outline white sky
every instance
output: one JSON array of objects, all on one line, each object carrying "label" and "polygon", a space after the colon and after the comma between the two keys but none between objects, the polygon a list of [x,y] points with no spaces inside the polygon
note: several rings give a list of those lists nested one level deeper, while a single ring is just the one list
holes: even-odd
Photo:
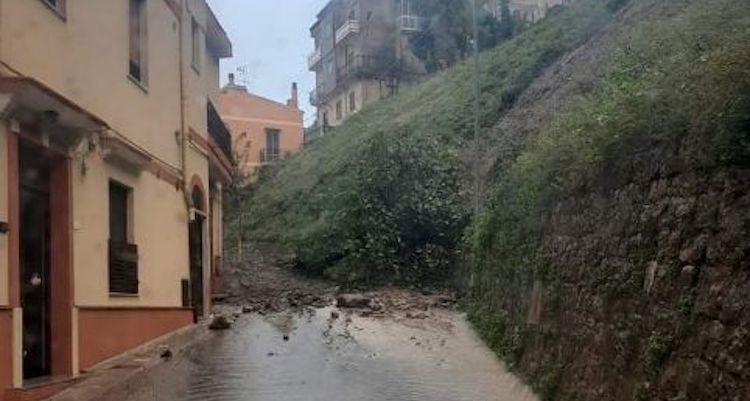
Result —
[{"label": "white sky", "polygon": [[300,106],[305,112],[305,126],[311,125],[315,117],[308,94],[314,87],[314,76],[307,68],[307,55],[312,51],[314,46],[308,29],[315,21],[315,16],[329,0],[208,0],[233,43],[234,58],[222,62],[222,85],[226,83],[228,73],[233,72],[240,77],[236,70],[240,66],[246,67],[245,83],[251,92],[283,103],[288,99],[292,82],[299,82]]}]

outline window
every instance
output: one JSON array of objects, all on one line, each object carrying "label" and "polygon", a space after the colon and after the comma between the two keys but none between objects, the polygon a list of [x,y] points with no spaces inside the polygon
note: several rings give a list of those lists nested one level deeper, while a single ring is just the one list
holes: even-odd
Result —
[{"label": "window", "polygon": [[192,29],[191,33],[192,43],[192,67],[196,72],[200,72],[201,60],[201,52],[202,48],[201,43],[201,33],[200,26],[197,21],[193,17],[192,22]]},{"label": "window", "polygon": [[266,161],[277,161],[280,157],[280,131],[277,129],[272,129],[268,128],[265,130],[266,138],[266,144],[265,151]]},{"label": "window", "polygon": [[342,103],[343,102],[339,101],[336,104],[336,118],[337,120],[341,120],[343,116]]},{"label": "window", "polygon": [[146,18],[146,0],[129,0],[129,75],[132,79],[141,84],[146,84],[147,27]]},{"label": "window", "polygon": [[113,181],[109,184],[109,290],[111,294],[138,295],[138,250],[136,245],[132,244],[133,233],[132,228],[133,217],[132,208],[132,189]]},{"label": "window", "polygon": [[351,91],[349,95],[349,108],[350,112],[356,111],[357,108],[356,103],[356,95],[354,91]]},{"label": "window", "polygon": [[65,0],[42,0],[42,2],[55,12],[55,13],[61,17],[65,17]]}]

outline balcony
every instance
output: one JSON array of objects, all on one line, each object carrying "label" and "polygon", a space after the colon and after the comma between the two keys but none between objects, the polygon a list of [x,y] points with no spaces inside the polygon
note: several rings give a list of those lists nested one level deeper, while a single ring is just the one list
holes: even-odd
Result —
[{"label": "balcony", "polygon": [[308,55],[308,68],[311,70],[320,63],[320,62],[322,58],[322,53],[320,49],[316,49],[315,51]]},{"label": "balcony", "polygon": [[412,15],[403,15],[399,17],[400,25],[400,30],[407,32],[419,32],[423,31],[425,23],[425,18]]},{"label": "balcony", "polygon": [[335,41],[337,45],[351,35],[356,34],[360,32],[360,25],[358,20],[353,19],[349,19],[340,27],[336,30]]},{"label": "balcony", "polygon": [[337,80],[341,83],[351,79],[387,79],[397,76],[400,69],[400,63],[393,57],[378,57],[367,55],[357,55],[346,64],[337,68]]},{"label": "balcony", "polygon": [[227,160],[233,160],[232,145],[232,141],[230,133],[213,104],[209,100],[207,107],[207,111],[208,133],[210,138],[223,153]]}]

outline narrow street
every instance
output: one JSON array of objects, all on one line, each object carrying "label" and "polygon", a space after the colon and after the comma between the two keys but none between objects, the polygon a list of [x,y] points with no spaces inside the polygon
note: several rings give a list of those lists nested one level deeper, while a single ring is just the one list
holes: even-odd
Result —
[{"label": "narrow street", "polygon": [[[217,307],[224,313],[237,318],[230,330],[213,332],[206,340],[173,357],[168,361],[142,374],[115,392],[108,395],[107,400],[150,401],[214,400],[218,401],[241,400],[263,401],[290,400],[324,400],[328,401],[375,400],[513,401],[536,400],[535,396],[521,382],[508,372],[494,354],[482,344],[464,319],[444,296],[406,293],[396,290],[353,296],[355,300],[367,299],[369,307],[339,308],[333,305],[333,295],[309,292],[333,290],[321,283],[309,282],[292,275],[276,262],[281,260],[254,255],[243,274],[250,274],[263,266],[258,259],[269,263],[255,282],[268,288],[250,285],[248,299],[257,294],[256,307],[238,305]],[[233,302],[240,302],[240,297],[233,296]]]}]

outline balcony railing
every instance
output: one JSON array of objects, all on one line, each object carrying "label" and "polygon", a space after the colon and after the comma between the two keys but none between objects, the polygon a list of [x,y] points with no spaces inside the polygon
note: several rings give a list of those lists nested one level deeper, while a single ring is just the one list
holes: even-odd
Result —
[{"label": "balcony railing", "polygon": [[424,28],[425,19],[424,18],[412,15],[403,15],[399,17],[400,23],[400,27],[402,31],[411,32],[421,32]]},{"label": "balcony railing", "polygon": [[280,149],[269,148],[265,148],[260,150],[260,162],[263,164],[273,163],[281,160],[281,153]]},{"label": "balcony railing", "polygon": [[309,69],[313,69],[320,62],[322,58],[322,54],[321,49],[317,49],[308,55],[308,67]]},{"label": "balcony railing", "polygon": [[346,64],[337,68],[337,78],[340,83],[349,79],[385,79],[396,76],[400,69],[400,62],[393,57],[379,57],[367,55],[357,55]]},{"label": "balcony railing", "polygon": [[320,105],[321,103],[318,90],[316,89],[310,92],[309,96],[309,100],[311,105],[316,107]]},{"label": "balcony railing", "polygon": [[218,113],[213,104],[209,101],[207,105],[207,109],[208,133],[211,138],[222,151],[228,160],[233,160],[232,145],[231,134]]},{"label": "balcony railing", "polygon": [[353,19],[349,19],[340,27],[336,31],[336,44],[337,44],[345,39],[350,35],[354,34],[359,33],[360,29],[360,25],[358,20]]}]

